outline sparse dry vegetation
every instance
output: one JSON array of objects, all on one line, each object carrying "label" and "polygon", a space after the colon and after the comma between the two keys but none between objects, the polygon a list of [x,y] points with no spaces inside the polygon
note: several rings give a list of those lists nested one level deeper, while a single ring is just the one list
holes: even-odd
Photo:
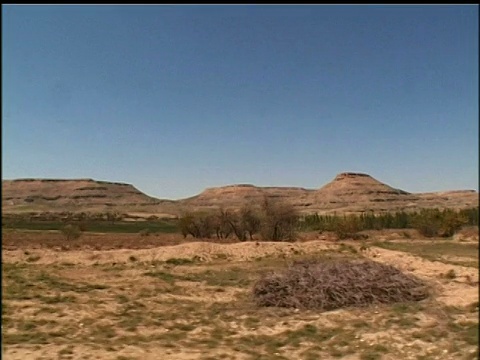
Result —
[{"label": "sparse dry vegetation", "polygon": [[75,240],[79,238],[81,238],[80,237],[82,233],[79,227],[75,225],[69,224],[66,225],[66,226],[61,229],[61,231],[63,235],[67,241]]},{"label": "sparse dry vegetation", "polygon": [[[60,218],[46,212],[39,218],[32,214],[4,220],[9,228],[3,230],[2,319],[5,356],[10,359],[40,358],[56,355],[60,358],[83,359],[85,354],[104,359],[158,358],[158,354],[173,359],[327,359],[351,356],[357,359],[380,359],[386,355],[409,359],[474,359],[478,344],[478,230],[460,229],[478,222],[478,209],[458,211],[435,210],[406,214],[348,216],[316,215],[301,217],[291,205],[265,198],[263,203],[232,209],[185,213],[177,222],[156,217],[134,220],[127,213],[63,213]],[[431,233],[421,231],[422,223],[433,224]],[[398,228],[398,232],[373,229]],[[74,242],[72,233],[82,234]],[[106,229],[105,233],[96,233],[91,230]]]},{"label": "sparse dry vegetation", "polygon": [[181,232],[185,238],[189,235],[195,238],[204,238],[211,239],[214,235],[218,239],[227,239],[231,236],[235,236],[238,241],[253,240],[256,234],[260,233],[262,239],[268,241],[294,241],[296,237],[298,220],[299,216],[295,210],[291,205],[274,200],[265,197],[259,211],[253,206],[248,205],[244,206],[237,211],[221,209],[215,212],[198,212],[196,213],[188,212],[182,215],[179,220],[179,227]]},{"label": "sparse dry vegetation", "polygon": [[330,310],[353,306],[362,307],[374,304],[385,304],[399,302],[419,301],[425,299],[428,295],[427,286],[420,280],[410,275],[406,275],[394,267],[372,261],[344,260],[330,261],[309,261],[297,262],[282,272],[274,272],[265,276],[256,283],[253,290],[253,294],[256,302],[259,306],[272,306],[305,309]]},{"label": "sparse dry vegetation", "polygon": [[[239,242],[235,244],[219,244],[200,242],[175,246],[167,238],[111,235],[98,236],[91,242],[87,233],[69,250],[44,247],[35,237],[45,242],[56,233],[6,232],[8,242],[4,243],[2,281],[3,285],[2,314],[4,357],[10,359],[52,357],[82,359],[86,355],[106,359],[129,358],[156,359],[161,354],[171,359],[250,359],[327,359],[347,357],[362,359],[393,357],[405,359],[474,359],[477,353],[478,341],[478,269],[467,265],[467,259],[478,262],[478,252],[472,251],[473,241],[465,243],[439,239],[431,240],[406,239],[399,233],[398,242],[381,240],[373,233],[360,243],[355,241],[333,242]],[[306,278],[303,297],[320,294],[314,286],[323,286],[323,305],[310,310],[295,303],[295,307],[258,306],[251,292],[272,273],[283,274],[290,268],[298,273],[293,288]],[[413,300],[392,303],[373,302],[367,297],[346,301],[354,293],[388,298],[400,294],[396,300]],[[119,250],[99,251],[93,249],[90,244],[115,242]],[[453,256],[464,265],[429,260],[428,251],[436,258]],[[412,275],[421,280],[416,292],[408,285]],[[433,289],[425,299],[424,285]],[[353,278],[357,280],[350,289],[346,286]],[[58,234],[58,242],[67,241]],[[155,244],[156,248],[145,248]]]}]

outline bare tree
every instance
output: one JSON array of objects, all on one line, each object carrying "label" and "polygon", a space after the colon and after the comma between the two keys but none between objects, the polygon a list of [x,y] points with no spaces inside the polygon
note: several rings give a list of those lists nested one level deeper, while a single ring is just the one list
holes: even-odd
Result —
[{"label": "bare tree", "polygon": [[230,237],[232,233],[233,232],[229,222],[227,221],[228,213],[226,210],[222,209],[221,208],[214,218],[214,226],[216,234],[218,239],[226,239]]},{"label": "bare tree", "polygon": [[221,218],[223,223],[230,227],[230,229],[240,241],[245,241],[247,238],[247,234],[241,217],[239,214],[232,211],[228,211],[221,210]]},{"label": "bare tree", "polygon": [[216,235],[217,238],[222,239],[229,238],[232,234],[240,241],[253,240],[254,235],[261,233],[263,239],[275,241],[294,241],[296,237],[296,231],[298,216],[295,210],[291,205],[282,203],[265,198],[263,206],[260,212],[256,211],[251,205],[246,205],[237,211],[229,209],[221,209],[216,213],[198,213],[186,212],[179,218],[179,227],[185,239],[189,234],[195,238],[210,238]]},{"label": "bare tree", "polygon": [[240,211],[240,215],[242,220],[242,224],[246,232],[248,233],[250,240],[253,240],[253,236],[259,232],[261,228],[261,219],[259,214],[249,205],[245,205]]},{"label": "bare tree", "polygon": [[296,238],[296,232],[298,220],[298,214],[292,205],[265,197],[262,207],[263,216],[261,230],[261,235],[264,240],[279,241],[294,241]]},{"label": "bare tree", "polygon": [[191,213],[189,212],[180,217],[179,223],[179,227],[185,239],[189,234],[195,238],[211,238],[213,233],[215,232],[215,218],[212,214],[206,213]]}]

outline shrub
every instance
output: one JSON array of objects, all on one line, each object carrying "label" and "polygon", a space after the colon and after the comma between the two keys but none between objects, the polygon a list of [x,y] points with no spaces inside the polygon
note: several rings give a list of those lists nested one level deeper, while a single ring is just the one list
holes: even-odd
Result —
[{"label": "shrub", "polygon": [[274,272],[267,274],[254,284],[253,295],[255,301],[258,306],[273,306],[295,308],[329,310],[352,306],[366,306],[371,304],[416,301],[425,299],[428,295],[428,288],[422,281],[412,276],[404,274],[394,267],[372,261],[338,260],[332,260],[324,262],[310,261],[297,262],[282,272]]},{"label": "shrub", "polygon": [[78,226],[81,232],[85,232],[87,229],[87,221],[83,220],[78,223]]},{"label": "shrub", "polygon": [[446,278],[451,279],[455,279],[457,277],[456,273],[454,269],[450,269],[445,275]]},{"label": "shrub", "polygon": [[465,225],[469,224],[471,221],[465,212],[457,212],[451,209],[446,209],[442,211],[435,209],[425,209],[414,215],[413,225],[423,236],[430,237],[440,236],[443,237],[450,237],[452,236]]},{"label": "shrub", "polygon": [[467,224],[468,220],[465,215],[456,212],[451,210],[444,210],[442,216],[442,220],[440,228],[440,235],[444,237],[450,237],[452,236],[465,225]]},{"label": "shrub", "polygon": [[25,260],[28,262],[34,262],[38,261],[41,257],[40,256],[35,254],[36,255],[32,255],[30,256]]},{"label": "shrub", "polygon": [[425,209],[414,215],[413,223],[413,227],[418,230],[420,234],[426,237],[433,237],[438,236],[440,231],[441,225],[441,213],[437,210],[429,209]]},{"label": "shrub", "polygon": [[139,231],[140,236],[145,237],[150,235],[151,234],[151,230],[149,228],[145,228]]},{"label": "shrub", "polygon": [[82,233],[79,227],[71,224],[68,224],[61,229],[61,232],[65,238],[65,239],[69,241],[79,239]]},{"label": "shrub", "polygon": [[363,238],[357,233],[362,230],[362,229],[359,217],[352,215],[346,216],[342,219],[339,219],[335,227],[334,226],[334,231],[337,236],[340,240],[351,238],[357,240]]}]

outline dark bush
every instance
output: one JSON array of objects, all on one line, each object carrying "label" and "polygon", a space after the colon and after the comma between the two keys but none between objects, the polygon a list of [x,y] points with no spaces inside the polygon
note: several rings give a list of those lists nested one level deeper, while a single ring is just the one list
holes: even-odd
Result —
[{"label": "dark bush", "polygon": [[190,235],[196,238],[211,238],[215,231],[215,227],[216,219],[212,214],[208,213],[186,213],[180,218],[179,223],[179,227],[184,237]]},{"label": "dark bush", "polygon": [[362,237],[357,233],[362,230],[361,222],[359,217],[352,215],[339,219],[334,229],[333,230],[337,236],[339,240],[350,239],[359,239]]},{"label": "dark bush", "polygon": [[151,234],[151,230],[149,228],[145,228],[139,231],[140,236],[145,237],[149,236]]},{"label": "dark bush", "polygon": [[67,225],[61,229],[61,232],[64,236],[67,241],[75,240],[76,239],[80,238],[80,237],[82,233],[79,227],[75,225],[69,224]]}]

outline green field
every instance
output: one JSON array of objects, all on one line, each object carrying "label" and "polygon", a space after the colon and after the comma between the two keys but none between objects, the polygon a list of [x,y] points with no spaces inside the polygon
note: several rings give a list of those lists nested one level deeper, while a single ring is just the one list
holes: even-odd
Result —
[{"label": "green field", "polygon": [[[114,223],[103,221],[89,221],[84,224],[85,232],[114,233],[137,233],[146,229],[151,233],[175,233],[179,231],[175,221],[149,221],[123,222],[119,221]],[[61,230],[66,224],[65,222],[57,221],[32,221],[21,220],[17,221],[4,222],[1,226],[5,229],[38,230]]]}]

